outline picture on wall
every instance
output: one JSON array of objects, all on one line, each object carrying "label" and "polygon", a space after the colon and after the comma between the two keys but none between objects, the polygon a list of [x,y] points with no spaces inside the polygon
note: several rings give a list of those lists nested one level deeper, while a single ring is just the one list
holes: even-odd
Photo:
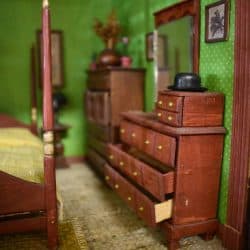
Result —
[{"label": "picture on wall", "polygon": [[[58,30],[52,30],[51,33],[51,47],[52,67],[52,86],[55,88],[59,88],[63,86],[64,85],[63,70],[63,35],[62,31]],[[42,69],[42,61],[41,63],[42,56],[41,58],[42,51],[41,44],[42,34],[40,30],[37,33],[38,50],[40,69],[40,86],[42,86],[42,78],[41,80],[42,73],[41,75]]]},{"label": "picture on wall", "polygon": [[221,0],[221,1],[208,5],[205,8],[205,41],[209,43],[214,42],[223,41],[227,40],[228,36],[229,10],[229,5],[227,0]]},{"label": "picture on wall", "polygon": [[154,58],[154,33],[152,32],[148,33],[147,33],[145,38],[145,42],[146,50],[145,48],[146,56],[147,61],[152,61]]}]

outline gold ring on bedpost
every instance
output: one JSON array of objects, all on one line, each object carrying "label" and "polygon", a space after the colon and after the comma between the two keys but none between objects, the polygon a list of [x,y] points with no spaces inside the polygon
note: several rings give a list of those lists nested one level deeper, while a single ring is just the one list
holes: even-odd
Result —
[{"label": "gold ring on bedpost", "polygon": [[49,5],[49,4],[48,0],[43,0],[43,8],[50,6]]},{"label": "gold ring on bedpost", "polygon": [[33,123],[36,123],[37,121],[37,110],[34,106],[31,110],[31,118]]},{"label": "gold ring on bedpost", "polygon": [[44,154],[47,155],[53,155],[54,153],[54,135],[52,131],[48,131],[43,133],[44,150]]}]

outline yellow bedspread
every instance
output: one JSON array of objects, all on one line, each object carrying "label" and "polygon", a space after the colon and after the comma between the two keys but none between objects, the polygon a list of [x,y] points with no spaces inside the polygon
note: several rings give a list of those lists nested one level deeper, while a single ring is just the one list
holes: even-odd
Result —
[{"label": "yellow bedspread", "polygon": [[43,144],[41,140],[34,135],[28,130],[23,128],[0,128],[0,170],[4,172],[19,178],[29,181],[38,183],[42,183],[44,174],[43,163]]}]

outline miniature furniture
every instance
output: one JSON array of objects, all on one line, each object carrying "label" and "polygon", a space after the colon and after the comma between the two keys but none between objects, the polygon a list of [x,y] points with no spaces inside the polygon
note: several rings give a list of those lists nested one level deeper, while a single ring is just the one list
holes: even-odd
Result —
[{"label": "miniature furniture", "polygon": [[143,110],[144,102],[144,83],[145,69],[118,68],[101,69],[88,71],[87,88],[85,96],[85,111],[87,118],[87,136],[88,134],[87,142],[88,146],[87,157],[92,166],[95,166],[100,173],[103,173],[103,166],[107,159],[106,143],[111,142],[117,142],[119,137],[119,126],[121,118],[119,113],[130,110]]},{"label": "miniature furniture", "polygon": [[[44,183],[35,183],[31,181],[24,180],[20,178],[1,171],[0,172],[0,234],[9,233],[35,231],[43,231],[47,233],[48,245],[49,249],[55,249],[58,243],[57,230],[57,209],[54,158],[53,151],[54,147],[53,138],[53,120],[52,101],[51,78],[51,61],[50,38],[50,17],[48,1],[44,0],[43,3],[42,38],[43,46],[43,136],[44,146],[41,145],[41,150],[44,147],[44,159],[41,159],[41,164],[44,165]],[[0,115],[0,124],[1,128],[29,128],[29,126],[21,123],[12,118],[5,115]],[[36,110],[33,106],[32,111],[32,121],[36,115]],[[34,133],[34,123],[30,128]],[[13,157],[17,157],[17,151]],[[33,135],[26,131],[31,137]],[[21,140],[18,142],[27,143]],[[35,137],[38,142],[39,140]]]},{"label": "miniature furniture", "polygon": [[65,124],[59,123],[58,122],[54,124],[54,128],[53,129],[55,137],[55,154],[56,168],[64,168],[69,167],[64,155],[64,146],[62,142],[62,140],[66,135],[69,128],[70,130],[70,126]]},{"label": "miniature furniture", "polygon": [[[104,168],[106,182],[149,226],[159,226],[164,230],[168,244],[168,249],[177,249],[179,245],[179,240],[183,237],[194,235],[203,235],[207,240],[217,232],[218,222],[216,218],[223,146],[225,130],[222,126],[223,116],[224,98],[222,94],[206,92],[202,93],[169,91],[161,91],[157,103],[157,114],[138,112],[123,112],[120,130],[121,144],[108,144],[109,163]],[[171,115],[172,119],[168,119]]]}]

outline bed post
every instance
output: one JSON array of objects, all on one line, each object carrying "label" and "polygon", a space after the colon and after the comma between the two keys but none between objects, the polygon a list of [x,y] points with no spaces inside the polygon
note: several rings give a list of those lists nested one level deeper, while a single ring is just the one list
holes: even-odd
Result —
[{"label": "bed post", "polygon": [[50,249],[56,248],[58,239],[57,236],[57,215],[56,192],[55,170],[54,149],[53,120],[52,97],[51,74],[51,49],[50,26],[50,12],[49,7],[48,0],[43,0],[42,28],[42,47],[43,49],[42,54],[43,84],[43,129],[44,151],[44,173],[45,181],[46,203],[47,225],[48,245]]},{"label": "bed post", "polygon": [[31,103],[31,131],[35,134],[37,135],[38,131],[37,130],[37,104],[36,85],[36,76],[35,57],[35,49],[34,44],[31,48],[30,57],[30,85]]}]

